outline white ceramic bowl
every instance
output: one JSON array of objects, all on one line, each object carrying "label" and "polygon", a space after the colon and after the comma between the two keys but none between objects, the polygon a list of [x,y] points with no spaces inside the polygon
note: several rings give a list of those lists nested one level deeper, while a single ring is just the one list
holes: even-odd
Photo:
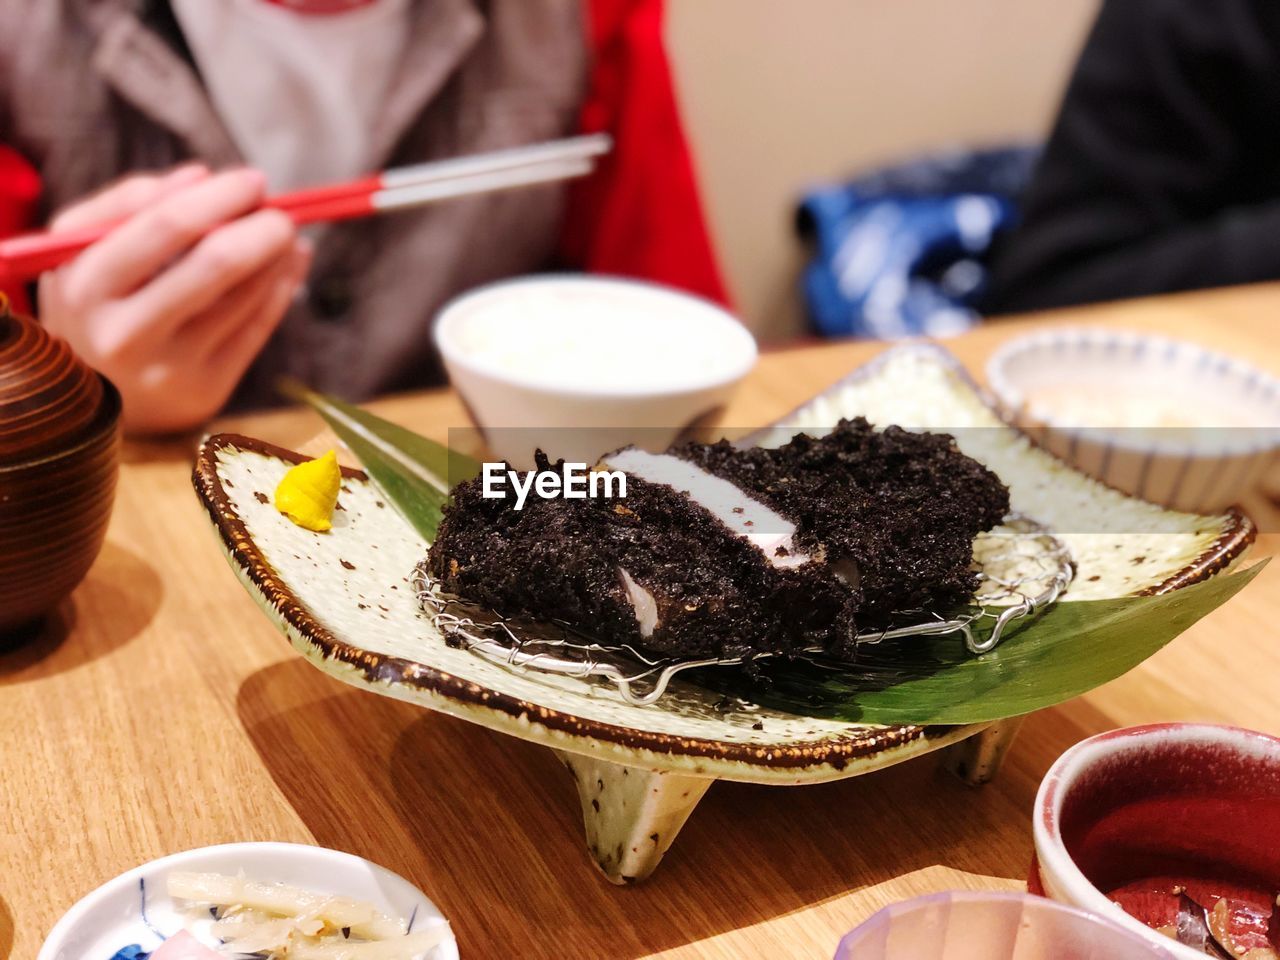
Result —
[{"label": "white ceramic bowl", "polygon": [[1166,506],[1195,513],[1214,513],[1233,505],[1260,483],[1280,451],[1280,379],[1238,360],[1191,343],[1150,335],[1089,328],[1061,327],[1010,340],[987,363],[988,384],[1006,416],[1055,455],[1117,489]]},{"label": "white ceramic bowl", "polygon": [[733,315],[711,302],[669,288],[624,279],[581,275],[543,275],[500,282],[474,290],[447,304],[436,320],[435,338],[450,377],[495,454],[517,466],[531,467],[535,448],[542,448],[551,458],[592,463],[601,455],[631,443],[656,451],[665,448],[690,426],[707,422],[724,407],[736,386],[755,364],[757,352],[753,337]]},{"label": "white ceramic bowl", "polygon": [[[129,944],[141,944],[145,950],[155,950],[163,938],[183,928],[182,916],[166,893],[166,878],[170,871],[241,872],[255,880],[282,882],[334,895],[345,896],[372,903],[388,915],[412,919],[413,929],[447,922],[429,898],[406,880],[386,869],[357,856],[317,846],[269,842],[250,842],[203,847],[155,860],[115,877],[80,900],[57,922],[42,947],[36,960],[105,960]],[[456,941],[451,934],[421,960],[458,960]]]},{"label": "white ceramic bowl", "polygon": [[1033,813],[1035,858],[1028,887],[1058,901],[1101,915],[1167,949],[1180,960],[1204,960],[1204,953],[1173,942],[1123,911],[1105,892],[1151,876],[1255,878],[1271,892],[1280,888],[1280,849],[1275,842],[1280,821],[1280,739],[1240,728],[1191,723],[1167,723],[1114,730],[1077,743],[1056,761],[1040,785]]}]

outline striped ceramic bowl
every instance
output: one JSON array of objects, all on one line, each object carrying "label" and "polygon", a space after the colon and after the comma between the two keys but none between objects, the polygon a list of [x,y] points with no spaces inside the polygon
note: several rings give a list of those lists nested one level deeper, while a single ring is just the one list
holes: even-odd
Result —
[{"label": "striped ceramic bowl", "polygon": [[1015,339],[1001,347],[987,363],[988,382],[1005,416],[1043,446],[1073,466],[1123,491],[1169,507],[1195,513],[1211,513],[1235,504],[1258,485],[1274,464],[1280,445],[1280,379],[1239,360],[1190,343],[1152,335],[1087,328],[1062,327]]}]

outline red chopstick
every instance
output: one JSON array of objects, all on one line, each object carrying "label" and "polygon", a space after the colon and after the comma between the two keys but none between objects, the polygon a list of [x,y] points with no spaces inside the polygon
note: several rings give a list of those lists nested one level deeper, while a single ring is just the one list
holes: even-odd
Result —
[{"label": "red chopstick", "polygon": [[[110,233],[120,223],[110,223],[61,232],[36,232],[20,235],[0,242],[0,273],[12,280],[26,280],[61,265]],[[263,206],[284,210],[300,225],[331,219],[347,219],[373,213],[372,198],[378,191],[378,178],[372,177],[359,181],[265,199]]]},{"label": "red chopstick", "polygon": [[[354,219],[389,211],[406,209],[453,198],[579,177],[592,171],[595,158],[611,149],[609,138],[599,134],[388,170],[349,182],[316,187],[267,198],[262,207],[284,210],[299,225]],[[118,222],[71,231],[30,233],[0,241],[0,275],[11,282],[29,279],[63,264],[119,226]]]}]

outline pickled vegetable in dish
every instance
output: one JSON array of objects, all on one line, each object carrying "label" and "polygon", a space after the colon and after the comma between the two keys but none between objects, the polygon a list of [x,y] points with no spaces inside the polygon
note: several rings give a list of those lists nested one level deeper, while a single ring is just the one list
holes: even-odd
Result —
[{"label": "pickled vegetable in dish", "polygon": [[[626,498],[530,496],[518,510],[512,496],[486,497],[480,478],[456,487],[428,556],[428,568],[443,590],[502,613],[559,621],[599,639],[663,655],[703,658],[788,654],[818,646],[835,656],[853,657],[855,632],[905,610],[943,609],[971,597],[978,581],[972,567],[974,538],[999,523],[1009,510],[1008,490],[995,474],[959,451],[952,436],[888,428],[880,432],[862,418],[844,421],[823,438],[798,435],[782,447],[741,449],[727,443],[678,445],[659,455],[629,448],[604,457],[598,468],[626,474]],[[559,469],[539,453],[539,471]]]},{"label": "pickled vegetable in dish", "polygon": [[276,488],[274,500],[276,508],[298,526],[316,532],[323,532],[330,529],[341,485],[341,473],[334,450],[329,450],[322,457],[298,464],[287,471]]},{"label": "pickled vegetable in dish", "polygon": [[1204,952],[1206,956],[1236,960],[1280,960],[1280,927],[1276,917],[1277,895],[1269,890],[1224,881],[1165,877],[1155,877],[1132,882],[1110,892],[1109,898],[1136,919],[1179,943]]},{"label": "pickled vegetable in dish", "polygon": [[[386,915],[367,902],[315,892],[292,886],[220,874],[175,872],[168,876],[167,885],[169,896],[188,905],[190,922],[201,922],[219,946],[208,954],[214,957],[251,955],[269,960],[418,960],[448,936],[448,925],[442,923],[423,930],[410,930],[407,921]],[[202,960],[207,954],[174,952],[172,960]],[[171,960],[157,950],[149,960]],[[162,951],[176,938],[166,941]]]}]

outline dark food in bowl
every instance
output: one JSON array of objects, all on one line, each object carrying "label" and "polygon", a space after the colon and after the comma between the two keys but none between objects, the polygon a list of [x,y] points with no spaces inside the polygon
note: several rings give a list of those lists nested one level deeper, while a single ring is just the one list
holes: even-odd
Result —
[{"label": "dark food in bowl", "polygon": [[1277,895],[1260,884],[1249,885],[1213,879],[1182,877],[1155,877],[1132,882],[1109,893],[1109,898],[1132,916],[1179,943],[1201,951],[1207,956],[1237,960],[1277,960],[1280,956],[1280,926],[1275,919]]},{"label": "dark food in bowl", "polygon": [[[971,569],[974,537],[1000,523],[1009,508],[1008,490],[995,474],[960,452],[950,435],[912,433],[893,426],[878,432],[864,418],[842,422],[822,439],[800,434],[782,447],[739,449],[727,443],[685,444],[658,455],[629,448],[605,457],[601,467],[627,473],[626,498],[540,498],[532,493],[519,511],[513,497],[484,497],[481,479],[457,487],[428,557],[428,568],[444,590],[507,615],[562,621],[593,637],[664,655],[711,658],[790,653],[817,645],[836,656],[853,657],[855,631],[885,622],[892,613],[919,608],[940,609],[971,597],[977,582]],[[538,469],[553,469],[540,453]]]}]

